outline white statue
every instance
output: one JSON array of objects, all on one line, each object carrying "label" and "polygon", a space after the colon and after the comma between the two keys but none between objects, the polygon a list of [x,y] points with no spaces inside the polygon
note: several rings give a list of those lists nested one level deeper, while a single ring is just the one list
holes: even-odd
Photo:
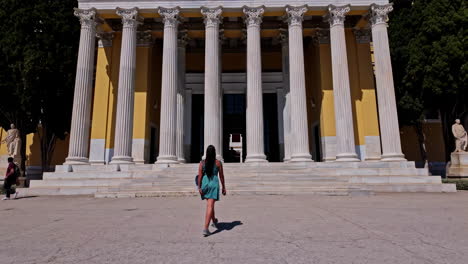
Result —
[{"label": "white statue", "polygon": [[9,156],[14,157],[16,157],[20,155],[21,142],[19,129],[18,131],[18,128],[17,130],[14,124],[11,124],[11,129],[7,130],[7,134],[6,138],[0,143],[6,143],[7,145],[8,152]]},{"label": "white statue", "polygon": [[456,123],[452,125],[452,132],[455,138],[455,142],[456,148],[454,152],[465,152],[467,148],[468,139],[466,130],[464,128],[460,123],[460,119],[456,119],[455,122]]}]

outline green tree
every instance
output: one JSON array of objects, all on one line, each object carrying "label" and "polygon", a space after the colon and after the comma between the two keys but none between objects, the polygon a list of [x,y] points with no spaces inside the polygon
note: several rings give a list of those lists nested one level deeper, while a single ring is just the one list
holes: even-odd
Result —
[{"label": "green tree", "polygon": [[450,128],[455,118],[464,116],[468,109],[468,90],[466,86],[468,65],[466,59],[466,42],[467,36],[465,27],[468,15],[465,0],[394,0],[394,10],[390,17],[389,35],[392,55],[394,75],[399,111],[399,118],[402,125],[412,125],[418,134],[422,157],[425,162],[424,137],[422,127],[425,111],[436,111],[440,113],[442,124],[447,156],[447,161],[453,146],[453,140],[451,136]]},{"label": "green tree", "polygon": [[[0,57],[0,90],[2,94],[0,98],[0,126],[7,129],[10,123],[15,123],[22,133],[24,143],[26,133],[38,132],[40,139],[42,163],[43,170],[48,170],[56,140],[65,137],[70,125],[70,121],[78,45],[79,31],[80,27],[78,21],[73,15],[73,8],[76,4],[76,0],[1,0],[0,5]],[[25,143],[21,154],[25,157]]]}]

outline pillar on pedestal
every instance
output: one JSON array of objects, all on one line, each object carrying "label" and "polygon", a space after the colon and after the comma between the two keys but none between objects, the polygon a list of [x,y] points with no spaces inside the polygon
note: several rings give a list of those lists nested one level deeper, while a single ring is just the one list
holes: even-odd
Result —
[{"label": "pillar on pedestal", "polygon": [[290,108],[291,131],[290,135],[291,149],[291,162],[311,162],[312,158],[309,151],[309,144],[308,131],[306,98],[305,77],[304,62],[303,39],[302,27],[303,15],[307,10],[307,6],[292,7],[288,5],[286,8],[289,37],[289,77],[290,85],[289,85],[291,101]]},{"label": "pillar on pedestal", "polygon": [[383,5],[371,4],[371,16],[370,20],[372,27],[372,37],[374,50],[375,66],[375,73],[377,92],[381,139],[382,147],[382,161],[402,161],[406,160],[401,150],[401,144],[394,87],[387,29],[388,13],[392,11],[393,9],[391,4]]},{"label": "pillar on pedestal", "polygon": [[117,8],[116,12],[122,19],[123,28],[119,75],[116,121],[114,155],[110,164],[133,163],[132,152],[133,126],[134,101],[135,83],[136,53],[136,39],[137,27],[142,19],[138,14],[139,9],[135,7],[130,9]]},{"label": "pillar on pedestal", "polygon": [[243,12],[245,15],[245,21],[247,28],[247,101],[246,118],[247,154],[245,162],[266,162],[266,157],[264,153],[264,134],[263,111],[263,101],[261,56],[260,27],[264,10],[263,6],[254,8],[243,6]]},{"label": "pillar on pedestal", "polygon": [[336,147],[336,161],[359,161],[355,148],[353,122],[351,100],[351,93],[350,89],[348,67],[345,36],[344,27],[345,16],[350,10],[350,5],[340,6],[329,5],[328,9],[329,11],[325,19],[330,23],[330,37],[332,61],[332,69],[333,83],[334,99],[336,130],[336,136],[337,140]]},{"label": "pillar on pedestal", "polygon": [[205,43],[205,68],[204,83],[205,87],[204,98],[204,152],[209,145],[213,145],[216,150],[218,160],[222,160],[222,148],[220,145],[221,139],[221,126],[220,113],[222,110],[220,107],[220,96],[221,92],[220,75],[220,64],[219,25],[222,20],[221,15],[222,11],[221,7],[212,8],[202,7],[201,12],[204,18],[206,32]]},{"label": "pillar on pedestal", "polygon": [[96,27],[98,23],[98,19],[96,16],[96,9],[92,8],[90,9],[75,9],[74,15],[79,17],[81,25],[80,41],[78,55],[78,59],[76,75],[74,97],[70,136],[69,151],[65,164],[88,164],[88,156],[90,132],[90,116],[92,97],[92,90],[94,66],[95,48],[95,43]]},{"label": "pillar on pedestal", "polygon": [[165,8],[159,7],[158,12],[163,19],[164,25],[163,53],[162,72],[161,110],[160,127],[160,146],[159,155],[156,162],[161,164],[178,163],[176,152],[176,138],[177,106],[177,91],[178,87],[177,74],[178,69],[177,66],[177,36],[179,20],[178,19],[180,10],[178,7],[174,8]]}]

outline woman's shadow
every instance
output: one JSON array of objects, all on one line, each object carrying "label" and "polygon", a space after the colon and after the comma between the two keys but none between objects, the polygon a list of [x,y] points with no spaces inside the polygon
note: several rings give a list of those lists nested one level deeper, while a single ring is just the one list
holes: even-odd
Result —
[{"label": "woman's shadow", "polygon": [[229,231],[233,229],[235,227],[244,224],[240,221],[234,221],[232,222],[220,222],[217,224],[217,228],[216,231],[212,232],[211,235],[213,235],[219,233],[223,231]]}]

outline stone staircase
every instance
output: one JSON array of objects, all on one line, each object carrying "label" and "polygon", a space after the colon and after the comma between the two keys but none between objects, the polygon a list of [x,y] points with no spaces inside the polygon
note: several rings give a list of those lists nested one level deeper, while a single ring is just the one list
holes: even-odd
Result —
[{"label": "stone staircase", "polygon": [[[377,192],[456,192],[455,184],[442,184],[440,176],[429,176],[427,169],[417,169],[413,162],[317,162],[315,163],[282,163],[246,164],[228,163],[224,165],[226,184],[229,194],[239,195],[244,194],[299,194],[344,195],[369,194]],[[149,164],[143,165],[103,165],[57,166],[56,172],[43,174],[43,180],[31,180],[30,188],[19,190],[26,195],[93,195],[97,197],[149,197],[198,195],[194,181],[199,164],[179,164],[168,167]]]}]

